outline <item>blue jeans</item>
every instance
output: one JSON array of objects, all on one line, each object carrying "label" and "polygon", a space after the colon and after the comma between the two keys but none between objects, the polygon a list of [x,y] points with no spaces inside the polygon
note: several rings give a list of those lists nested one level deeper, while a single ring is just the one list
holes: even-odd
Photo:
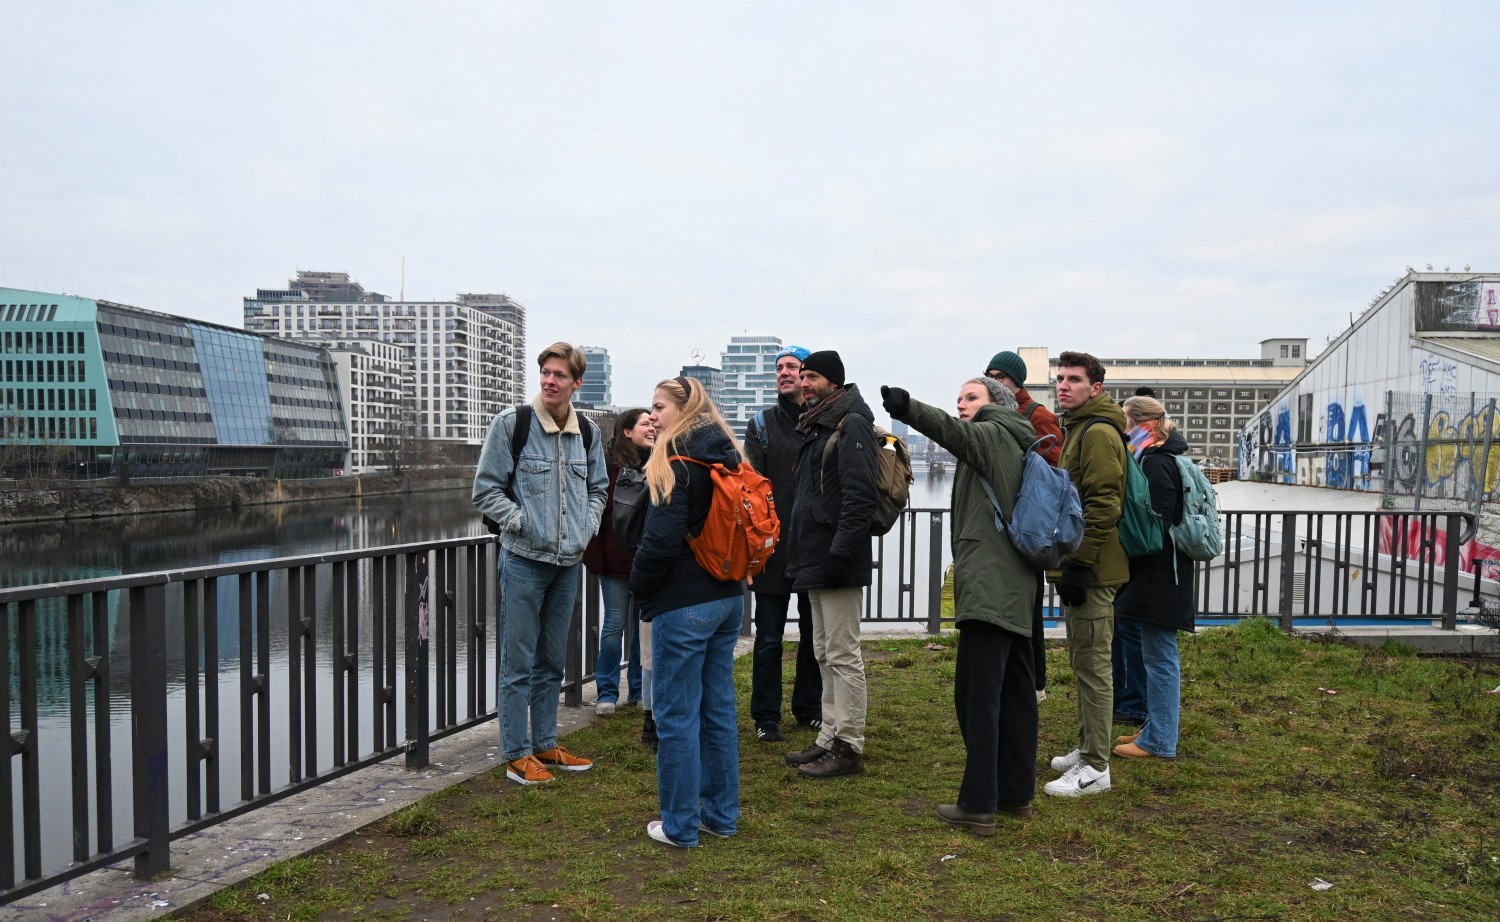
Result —
[{"label": "blue jeans", "polygon": [[497,680],[502,758],[508,762],[557,746],[557,710],[566,660],[568,633],[577,595],[580,565],[558,566],[502,552],[499,566],[501,667]]},{"label": "blue jeans", "polygon": [[1138,626],[1140,634],[1141,663],[1143,668],[1146,693],[1146,722],[1135,745],[1159,757],[1176,758],[1180,712],[1180,664],[1176,629],[1121,619],[1120,624],[1132,623]]},{"label": "blue jeans", "polygon": [[660,613],[652,621],[653,669],[656,685],[653,704],[659,742],[657,758],[659,796],[664,830],[669,839],[683,847],[697,844],[701,824],[724,836],[736,833],[739,813],[739,768],[733,652],[743,618],[743,595]]},{"label": "blue jeans", "polygon": [[1141,640],[1142,622],[1117,616],[1111,655],[1112,662],[1114,695],[1113,712],[1144,721],[1147,716],[1147,677],[1141,654]]},{"label": "blue jeans", "polygon": [[[599,580],[603,599],[603,618],[595,676],[597,702],[614,702],[618,700],[624,630],[634,613],[629,594],[628,579],[623,577],[601,576]],[[641,667],[639,651],[639,631],[632,630],[627,673],[628,701],[638,701],[641,697]]]}]

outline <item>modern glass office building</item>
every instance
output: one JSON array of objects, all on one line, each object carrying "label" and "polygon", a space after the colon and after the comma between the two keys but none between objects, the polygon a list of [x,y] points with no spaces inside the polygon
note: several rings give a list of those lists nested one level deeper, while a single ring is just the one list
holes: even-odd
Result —
[{"label": "modern glass office building", "polygon": [[0,476],[58,475],[151,477],[226,474],[287,478],[331,476],[345,468],[349,439],[333,361],[325,349],[124,305],[44,292],[0,288]]}]

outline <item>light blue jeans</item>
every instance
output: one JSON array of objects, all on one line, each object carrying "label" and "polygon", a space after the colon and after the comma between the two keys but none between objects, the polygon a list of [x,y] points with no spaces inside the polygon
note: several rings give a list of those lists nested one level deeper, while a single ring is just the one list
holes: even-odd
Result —
[{"label": "light blue jeans", "polygon": [[653,666],[656,684],[653,709],[659,740],[657,759],[659,795],[664,832],[673,843],[688,847],[698,843],[700,824],[723,836],[735,834],[739,815],[738,739],[733,650],[743,618],[743,594],[659,614],[652,620]]},{"label": "light blue jeans", "polygon": [[1132,623],[1140,629],[1140,657],[1146,692],[1146,722],[1136,742],[1140,748],[1158,757],[1176,758],[1179,731],[1181,682],[1177,632],[1174,628],[1120,619],[1120,624]]},{"label": "light blue jeans", "polygon": [[560,566],[536,561],[502,551],[499,567],[501,668],[497,681],[502,758],[508,762],[557,746],[557,713],[567,651],[567,637],[578,590],[580,565]]},{"label": "light blue jeans", "polygon": [[1129,716],[1143,723],[1147,715],[1147,678],[1141,654],[1141,622],[1117,616],[1112,648],[1112,664],[1114,695],[1113,706],[1114,713]]},{"label": "light blue jeans", "polygon": [[[596,698],[598,702],[618,702],[624,630],[634,614],[628,587],[628,577],[601,576],[599,580],[603,601],[603,619],[595,673]],[[627,701],[641,700],[642,684],[639,639],[639,630],[631,630],[631,642],[627,675],[628,692]]]}]

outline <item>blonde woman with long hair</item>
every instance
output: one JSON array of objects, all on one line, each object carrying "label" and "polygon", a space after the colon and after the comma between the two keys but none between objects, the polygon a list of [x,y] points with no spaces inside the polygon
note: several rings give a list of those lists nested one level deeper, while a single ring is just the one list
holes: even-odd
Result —
[{"label": "blonde woman with long hair", "polygon": [[[1176,757],[1180,711],[1180,666],[1176,632],[1195,629],[1194,562],[1176,549],[1169,533],[1163,536],[1163,549],[1150,556],[1130,559],[1130,580],[1115,599],[1116,633],[1124,672],[1115,672],[1116,710],[1121,709],[1121,701],[1133,702],[1144,711],[1145,721],[1139,733],[1119,737],[1113,751],[1118,756],[1137,759]],[[1165,528],[1180,521],[1183,509],[1182,484],[1176,456],[1185,455],[1188,446],[1159,401],[1147,396],[1133,396],[1123,403],[1133,450],[1149,482],[1152,505],[1162,517]]]},{"label": "blonde woman with long hair", "polygon": [[736,834],[739,809],[737,710],[733,680],[733,650],[743,618],[743,581],[721,582],[699,565],[686,539],[702,531],[713,491],[708,467],[681,458],[736,468],[745,461],[730,429],[698,381],[679,376],[657,384],[649,411],[658,438],[645,470],[651,498],[641,542],[634,559],[630,584],[643,620],[649,622],[652,651],[653,711],[658,739],[657,769],[661,819],[647,824],[650,838],[674,847],[696,847],[702,830],[722,838]]}]

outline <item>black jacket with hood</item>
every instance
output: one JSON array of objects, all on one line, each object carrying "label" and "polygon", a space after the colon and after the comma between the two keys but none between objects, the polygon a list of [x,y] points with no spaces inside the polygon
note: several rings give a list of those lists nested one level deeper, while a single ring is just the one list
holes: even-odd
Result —
[{"label": "black jacket with hood", "polygon": [[1140,463],[1149,483],[1153,508],[1162,516],[1164,533],[1162,549],[1150,556],[1129,558],[1130,582],[1119,591],[1115,601],[1115,616],[1190,632],[1195,628],[1194,561],[1184,553],[1178,552],[1170,535],[1170,525],[1180,522],[1184,506],[1181,476],[1175,456],[1186,454],[1188,446],[1182,435],[1174,430],[1164,443],[1150,447],[1141,454]]},{"label": "black jacket with hood", "polygon": [[[783,522],[784,547],[777,552],[787,557],[786,574],[794,591],[869,586],[872,580],[872,542],[869,523],[877,505],[877,447],[873,431],[873,412],[860,395],[857,386],[849,383],[836,402],[802,433],[796,465],[796,505],[789,527]],[[837,431],[836,441],[831,451],[826,449]]]},{"label": "black jacket with hood", "polygon": [[[670,463],[676,480],[670,499],[664,505],[651,505],[647,511],[641,541],[633,561],[629,584],[642,619],[648,621],[660,613],[743,594],[743,581],[719,581],[700,566],[687,542],[688,535],[700,533],[708,515],[713,487],[708,467],[676,459]],[[737,469],[742,457],[726,433],[710,417],[702,417],[681,439],[676,451],[665,445],[657,445],[652,451],[685,456],[710,463],[721,462],[731,469]]]},{"label": "black jacket with hood", "polygon": [[[746,457],[756,470],[771,481],[776,509],[784,533],[794,516],[796,493],[795,468],[800,438],[795,430],[803,407],[786,396],[779,395],[777,403],[763,410],[764,430],[758,427],[755,417],[747,423],[744,444]],[[786,594],[792,591],[785,574],[787,558],[785,534],[776,551],[750,585],[756,593]]]}]

